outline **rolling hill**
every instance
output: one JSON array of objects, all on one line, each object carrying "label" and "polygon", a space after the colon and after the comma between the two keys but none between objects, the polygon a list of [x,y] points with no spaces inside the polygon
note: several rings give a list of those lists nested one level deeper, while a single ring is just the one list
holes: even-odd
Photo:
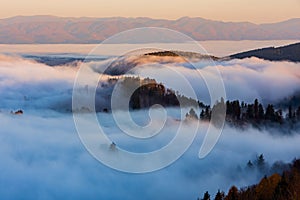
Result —
[{"label": "rolling hill", "polygon": [[300,62],[300,43],[295,43],[297,44],[293,44],[276,48],[272,47],[265,48],[253,50],[232,55],[231,54],[230,58],[236,58],[241,59],[251,57],[256,57],[267,60],[274,61],[285,61]]}]

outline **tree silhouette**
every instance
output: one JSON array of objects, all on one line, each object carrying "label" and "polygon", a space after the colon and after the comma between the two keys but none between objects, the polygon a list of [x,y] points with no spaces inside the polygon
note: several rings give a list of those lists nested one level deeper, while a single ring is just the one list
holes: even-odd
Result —
[{"label": "tree silhouette", "polygon": [[260,121],[264,119],[264,109],[262,105],[263,104],[259,104],[258,109],[258,118]]},{"label": "tree silhouette", "polygon": [[257,157],[256,162],[256,164],[258,169],[260,172],[264,173],[266,169],[266,164],[263,154],[261,154]]},{"label": "tree silhouette", "polygon": [[253,108],[254,110],[254,117],[257,121],[259,118],[259,104],[257,99],[255,99]]},{"label": "tree silhouette", "polygon": [[216,195],[214,200],[224,200],[225,196],[224,192],[220,192],[220,191],[219,189]]},{"label": "tree silhouette", "polygon": [[252,162],[251,161],[250,159],[247,164],[247,169],[254,169],[254,166]]},{"label": "tree silhouette", "polygon": [[269,104],[268,105],[266,109],[265,119],[267,120],[274,121],[275,119],[275,113],[273,105]]},{"label": "tree silhouette", "polygon": [[239,200],[239,196],[237,187],[236,186],[232,186],[229,191],[226,197],[225,196],[225,200]]},{"label": "tree silhouette", "polygon": [[210,200],[210,195],[207,190],[204,194],[203,198],[201,199],[204,200]]}]

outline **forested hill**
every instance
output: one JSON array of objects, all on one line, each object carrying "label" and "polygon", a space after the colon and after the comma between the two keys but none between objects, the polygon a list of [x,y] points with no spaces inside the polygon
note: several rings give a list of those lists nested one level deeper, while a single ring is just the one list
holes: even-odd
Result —
[{"label": "forested hill", "polygon": [[251,57],[256,57],[267,60],[274,61],[285,61],[300,62],[300,43],[295,43],[297,44],[293,44],[277,48],[273,47],[258,49],[240,53],[229,56],[231,58],[236,58],[241,59]]},{"label": "forested hill", "polygon": [[[239,189],[235,186],[232,186],[226,195],[223,191],[218,191],[215,196],[211,196],[207,191],[201,200],[258,200],[300,200],[300,159],[295,159],[292,163],[287,166],[279,162],[274,163],[273,167],[280,168],[280,164],[284,168],[288,167],[289,169],[284,170],[282,173],[275,173],[269,177],[265,176],[258,184]],[[249,160],[248,166],[248,170],[252,170],[253,166]],[[197,199],[200,200],[200,198]]]}]

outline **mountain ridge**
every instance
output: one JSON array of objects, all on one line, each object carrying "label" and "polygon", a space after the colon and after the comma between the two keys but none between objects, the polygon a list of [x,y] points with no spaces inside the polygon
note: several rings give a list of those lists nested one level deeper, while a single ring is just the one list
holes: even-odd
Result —
[{"label": "mountain ridge", "polygon": [[292,44],[278,47],[267,47],[259,49],[256,49],[239,53],[232,55],[229,56],[229,58],[234,59],[234,58],[241,59],[253,57],[256,57],[262,59],[273,61],[283,61],[300,62],[300,43],[296,43]]},{"label": "mountain ridge", "polygon": [[196,40],[266,40],[289,39],[300,39],[300,18],[294,18],[276,23],[258,24],[247,22],[226,22],[206,19],[199,17],[183,17],[175,20],[159,19],[155,19],[144,17],[133,18],[119,17],[98,18],[86,17],[61,17],[45,15],[40,15],[36,16],[17,16],[9,18],[0,19],[0,43],[5,44],[47,44],[70,43],[86,44],[91,43],[98,43],[117,33],[134,28],[149,27],[157,27],[173,29],[186,34]]}]

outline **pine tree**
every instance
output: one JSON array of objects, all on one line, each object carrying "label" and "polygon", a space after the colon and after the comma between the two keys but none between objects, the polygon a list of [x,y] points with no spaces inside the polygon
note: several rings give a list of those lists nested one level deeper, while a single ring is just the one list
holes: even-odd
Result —
[{"label": "pine tree", "polygon": [[249,119],[253,119],[254,117],[254,112],[253,105],[249,104],[247,107],[247,112],[246,110],[247,114],[247,118]]},{"label": "pine tree", "polygon": [[203,198],[201,199],[204,200],[210,200],[210,195],[207,190],[204,194]]},{"label": "pine tree", "polygon": [[188,115],[186,116],[193,119],[198,119],[198,117],[194,109],[192,108],[191,108]]},{"label": "pine tree", "polygon": [[269,104],[267,107],[265,115],[266,120],[274,121],[275,119],[275,111],[273,105]]},{"label": "pine tree", "polygon": [[206,119],[210,120],[211,116],[210,108],[208,105],[205,110],[205,119]]},{"label": "pine tree", "polygon": [[247,169],[253,169],[254,167],[253,163],[249,160],[247,164]]},{"label": "pine tree", "polygon": [[200,114],[200,119],[204,119],[205,117],[205,113],[203,109]]},{"label": "pine tree", "polygon": [[241,109],[240,104],[238,100],[237,100],[233,102],[233,110],[235,119],[239,120],[240,118],[241,113]]},{"label": "pine tree", "polygon": [[257,99],[255,99],[254,104],[254,117],[257,121],[259,117],[259,104]]},{"label": "pine tree", "polygon": [[226,200],[239,200],[239,197],[238,190],[236,186],[232,186],[227,195],[225,199]]},{"label": "pine tree", "polygon": [[220,191],[219,189],[216,195],[214,200],[224,200],[225,196],[224,192],[220,192]]},{"label": "pine tree", "polygon": [[264,119],[264,115],[265,115],[263,106],[261,105],[263,104],[259,104],[258,109],[258,119],[260,120]]},{"label": "pine tree", "polygon": [[257,158],[256,162],[258,169],[262,172],[264,172],[266,167],[266,164],[263,154],[260,154]]}]

